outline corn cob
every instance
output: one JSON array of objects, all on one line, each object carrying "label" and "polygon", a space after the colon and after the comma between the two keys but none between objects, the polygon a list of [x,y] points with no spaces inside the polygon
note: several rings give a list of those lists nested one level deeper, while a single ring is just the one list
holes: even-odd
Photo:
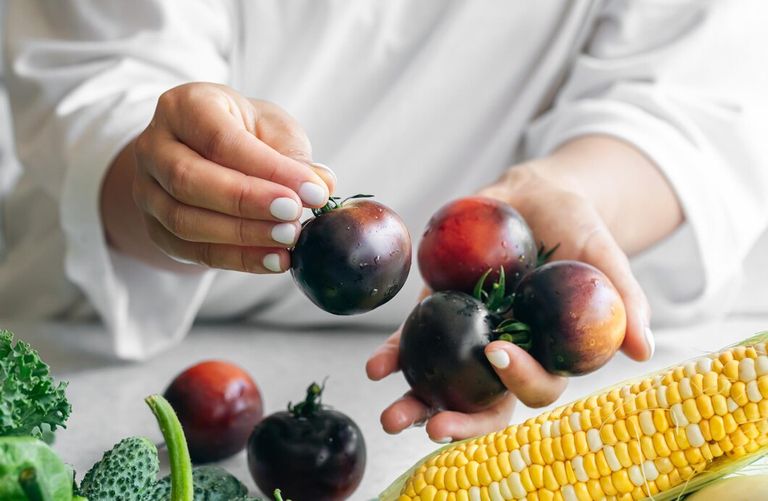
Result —
[{"label": "corn cob", "polygon": [[446,446],[421,461],[380,496],[380,501],[494,501],[518,499],[547,501],[632,500],[651,498],[657,501],[676,499],[680,494],[692,491],[768,453],[768,333],[764,333],[715,354],[696,359],[611,388],[494,433]]}]

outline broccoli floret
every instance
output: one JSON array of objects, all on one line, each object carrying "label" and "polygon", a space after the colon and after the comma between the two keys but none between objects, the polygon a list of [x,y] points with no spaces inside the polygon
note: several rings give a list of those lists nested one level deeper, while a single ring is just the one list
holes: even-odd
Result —
[{"label": "broccoli floret", "polygon": [[[231,501],[235,499],[244,499],[248,492],[245,485],[221,467],[209,465],[194,467],[192,471],[194,488],[194,501]],[[158,481],[150,491],[143,497],[141,501],[169,501],[171,487],[170,476],[166,476]]]},{"label": "broccoli floret", "polygon": [[144,437],[131,437],[122,440],[109,451],[86,473],[80,486],[81,493],[91,501],[112,501],[118,499],[125,501],[140,501],[156,481],[159,470],[159,463],[156,446]]}]

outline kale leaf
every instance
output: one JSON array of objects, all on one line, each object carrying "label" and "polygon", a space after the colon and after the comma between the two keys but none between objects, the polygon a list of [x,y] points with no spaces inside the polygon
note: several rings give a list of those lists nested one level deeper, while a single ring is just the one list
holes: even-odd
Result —
[{"label": "kale leaf", "polygon": [[6,330],[0,330],[0,436],[17,436],[30,435],[36,437],[41,437],[45,429],[54,430],[58,427],[65,427],[65,423],[71,412],[71,406],[65,395],[66,382],[55,384],[50,374],[50,367],[42,361],[38,353],[26,343],[20,340],[14,344],[13,334]]}]

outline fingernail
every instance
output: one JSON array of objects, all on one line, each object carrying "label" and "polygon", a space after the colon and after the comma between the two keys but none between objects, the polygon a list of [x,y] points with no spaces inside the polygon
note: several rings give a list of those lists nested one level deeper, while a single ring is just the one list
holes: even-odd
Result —
[{"label": "fingernail", "polygon": [[335,173],[331,168],[324,164],[315,162],[310,164],[313,167],[318,168],[325,171],[326,172],[332,177],[335,183],[338,181],[337,175]]},{"label": "fingernail", "polygon": [[650,327],[646,327],[644,331],[645,340],[647,345],[649,355],[648,359],[652,358],[655,352],[655,339]]},{"label": "fingernail", "polygon": [[424,419],[420,419],[412,423],[410,427],[413,428],[417,428],[426,426],[427,418],[422,418]]},{"label": "fingernail", "polygon": [[499,369],[504,369],[508,367],[510,363],[509,355],[506,351],[502,350],[495,350],[487,353],[486,356],[490,363],[495,367]]},{"label": "fingernail", "polygon": [[453,441],[452,437],[433,438],[429,438],[434,442],[438,444],[447,444],[452,442]]},{"label": "fingernail", "polygon": [[285,197],[273,199],[270,205],[270,212],[275,218],[286,221],[291,221],[295,220],[300,216],[301,208],[293,199]]},{"label": "fingernail", "polygon": [[323,206],[327,201],[327,197],[326,190],[316,183],[306,182],[301,185],[298,194],[304,203],[311,206]]},{"label": "fingernail", "polygon": [[276,253],[270,253],[265,255],[262,262],[265,268],[270,271],[275,272],[279,272],[284,271],[281,269],[280,256]]},{"label": "fingernail", "polygon": [[285,244],[293,244],[295,240],[296,236],[296,229],[295,225],[288,223],[279,223],[272,227],[271,233],[272,239],[277,242]]}]

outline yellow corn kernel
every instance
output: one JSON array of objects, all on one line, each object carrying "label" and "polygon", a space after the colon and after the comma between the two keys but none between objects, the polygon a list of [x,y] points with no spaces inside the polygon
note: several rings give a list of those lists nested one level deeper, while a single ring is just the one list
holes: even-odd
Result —
[{"label": "yellow corn kernel", "polygon": [[630,493],[634,487],[630,480],[628,475],[627,470],[623,469],[613,473],[611,476],[614,486],[619,493]]},{"label": "yellow corn kernel", "polygon": [[555,477],[556,482],[560,485],[564,485],[569,483],[568,478],[566,474],[565,464],[561,461],[555,461],[552,465],[552,470]]},{"label": "yellow corn kernel", "polygon": [[552,466],[548,465],[544,467],[543,478],[544,488],[553,491],[559,489],[560,485],[555,476],[554,471]]},{"label": "yellow corn kernel", "polygon": [[618,441],[614,432],[614,424],[604,424],[600,430],[600,437],[602,441],[605,445],[613,445]]},{"label": "yellow corn kernel", "polygon": [[712,399],[706,395],[701,395],[696,398],[696,405],[700,415],[704,419],[709,419],[715,414],[712,403]]},{"label": "yellow corn kernel", "polygon": [[603,476],[599,479],[601,487],[606,496],[614,496],[619,493],[615,487],[614,488],[612,477],[610,474],[606,476]]},{"label": "yellow corn kernel", "polygon": [[746,393],[746,386],[742,381],[737,381],[731,385],[730,396],[734,401],[737,405],[742,406],[747,404],[749,400]]},{"label": "yellow corn kernel", "polygon": [[641,451],[643,456],[647,459],[654,460],[657,456],[655,447],[653,443],[652,437],[645,436],[641,438],[640,443]]},{"label": "yellow corn kernel", "polygon": [[726,414],[723,418],[726,433],[730,434],[734,432],[738,429],[738,425],[734,418],[732,414]]},{"label": "yellow corn kernel", "polygon": [[672,453],[665,439],[665,435],[661,433],[656,433],[652,438],[653,443],[654,447],[658,456],[667,457]]},{"label": "yellow corn kernel", "polygon": [[666,400],[669,406],[673,405],[682,401],[679,391],[677,382],[672,382],[667,386],[666,395]]},{"label": "yellow corn kernel", "polygon": [[591,499],[603,499],[606,495],[603,491],[602,487],[599,481],[594,479],[587,480],[587,489]]},{"label": "yellow corn kernel", "polygon": [[702,417],[698,409],[696,400],[690,399],[683,402],[683,412],[689,422],[695,424],[701,421]]},{"label": "yellow corn kernel", "polygon": [[614,424],[614,431],[619,442],[626,442],[631,438],[627,429],[625,419],[620,419],[622,420],[617,420]]},{"label": "yellow corn kernel", "polygon": [[712,403],[715,414],[722,417],[728,413],[727,404],[727,400],[725,396],[721,394],[717,394],[712,397]]},{"label": "yellow corn kernel", "polygon": [[574,434],[575,449],[577,455],[582,456],[590,452],[586,437],[586,433],[583,431],[579,431]]},{"label": "yellow corn kernel", "polygon": [[574,437],[573,433],[568,433],[562,437],[562,448],[566,459],[572,459],[576,454],[576,449]]}]

